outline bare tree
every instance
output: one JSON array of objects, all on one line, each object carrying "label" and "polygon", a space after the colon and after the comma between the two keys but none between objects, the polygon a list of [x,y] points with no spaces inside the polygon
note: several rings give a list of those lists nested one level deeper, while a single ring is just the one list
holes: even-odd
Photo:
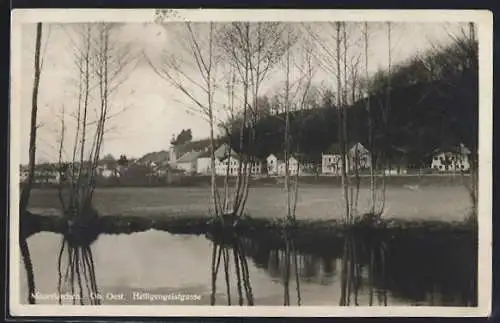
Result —
[{"label": "bare tree", "polygon": [[[283,23],[265,22],[250,23],[246,22],[234,22],[223,26],[219,39],[219,43],[227,58],[234,66],[242,86],[242,116],[240,127],[239,148],[240,152],[246,151],[240,158],[238,169],[238,175],[236,187],[236,212],[242,215],[248,196],[249,181],[251,165],[257,163],[252,153],[252,146],[255,139],[255,126],[258,120],[259,112],[259,98],[262,85],[275,65],[287,50],[282,36],[284,27]],[[245,130],[248,130],[246,143],[244,139]]]},{"label": "bare tree", "polygon": [[[348,173],[349,169],[353,169],[357,173],[356,165],[351,165],[352,156],[349,156],[348,143],[349,142],[347,120],[348,106],[353,103],[359,96],[361,84],[359,74],[359,66],[361,58],[358,43],[360,39],[357,38],[359,24],[355,23],[348,24],[344,22],[333,22],[320,25],[307,24],[304,26],[313,40],[315,45],[314,56],[319,65],[324,71],[333,76],[330,86],[335,88],[336,96],[336,108],[338,112],[338,124],[336,125],[338,132],[338,140],[341,152],[340,167],[341,182],[344,208],[343,216],[346,221],[351,221],[354,214],[351,209],[355,207],[358,193],[354,196],[352,188],[350,191],[350,183]],[[356,184],[357,192],[360,190]],[[359,177],[356,182],[359,183]]]},{"label": "bare tree", "polygon": [[[108,121],[115,115],[111,113],[113,107],[112,100],[114,95],[131,70],[135,58],[129,48],[117,40],[117,34],[120,30],[120,25],[111,23],[98,23],[72,26],[70,40],[73,45],[74,62],[78,76],[78,94],[75,119],[76,123],[75,137],[69,164],[66,170],[68,177],[65,185],[60,185],[59,195],[68,229],[63,238],[58,258],[58,268],[59,272],[58,291],[60,296],[63,280],[71,289],[72,295],[76,296],[75,292],[78,287],[80,305],[84,302],[84,283],[87,289],[88,297],[91,304],[97,304],[101,301],[97,297],[98,291],[92,254],[90,246],[97,237],[96,222],[98,215],[92,204],[93,194],[95,189],[97,172]],[[60,160],[61,165],[66,128],[63,114],[61,121]],[[63,253],[66,249],[68,262],[64,279],[61,270]],[[66,187],[67,195],[61,192]],[[76,303],[75,296],[72,303]]]},{"label": "bare tree", "polygon": [[384,107],[382,109],[382,113],[383,127],[384,135],[382,140],[384,140],[382,151],[382,165],[380,165],[382,172],[382,191],[381,204],[380,208],[377,213],[379,214],[383,214],[385,208],[386,198],[386,189],[387,185],[386,181],[386,169],[391,168],[389,161],[390,159],[388,145],[389,147],[388,139],[389,141],[388,134],[389,121],[391,106],[391,100],[392,90],[391,86],[392,70],[392,59],[391,26],[391,22],[387,22],[388,57],[387,74],[388,74],[387,81],[386,90],[385,88],[386,95],[386,99]]},{"label": "bare tree", "polygon": [[[153,62],[146,54],[145,56],[153,70],[161,77],[176,88],[188,100],[195,105],[195,111],[209,123],[210,135],[211,202],[215,218],[220,220],[224,226],[233,224],[224,222],[234,219],[227,213],[228,203],[228,180],[230,163],[227,166],[224,193],[224,201],[221,201],[216,183],[215,142],[214,124],[215,120],[215,97],[219,79],[220,55],[216,46],[215,37],[218,27],[212,22],[205,24],[194,24],[187,22],[177,29],[177,38],[182,54],[176,53],[165,53],[158,63]],[[211,304],[215,305],[215,297],[216,281],[220,264],[221,254],[223,258],[228,294],[230,289],[228,276],[229,252],[227,248],[214,242],[213,247],[211,272],[212,284]],[[240,281],[239,254],[235,253],[234,261],[237,263],[238,285],[240,287]],[[162,25],[170,31],[179,26],[166,23]],[[231,158],[230,153],[227,157],[229,162]],[[228,303],[230,303],[230,295],[228,295]]]},{"label": "bare tree", "polygon": [[30,128],[29,155],[28,176],[20,196],[20,223],[21,230],[19,240],[20,248],[25,268],[26,268],[28,285],[28,302],[31,304],[35,304],[35,300],[34,296],[35,290],[35,285],[32,264],[28,245],[22,229],[23,218],[25,218],[32,186],[34,181],[36,150],[37,126],[38,96],[41,72],[41,57],[40,59],[42,32],[42,23],[37,23],[36,28],[35,53],[34,66],[34,78],[32,95],[31,123]]},{"label": "bare tree", "polygon": [[[428,65],[428,72],[435,74],[445,84],[444,88],[439,89],[440,94],[448,98],[451,95],[459,94],[465,106],[477,109],[477,96],[479,92],[478,66],[478,43],[477,43],[475,26],[473,22],[469,22],[456,32],[447,31],[452,43],[445,47],[434,44],[433,48],[436,56],[442,56],[438,63]],[[467,141],[470,149],[470,153],[466,151],[465,147],[458,147],[460,160],[468,157],[470,168],[470,175],[469,182],[466,181],[464,171],[460,171],[463,183],[468,192],[472,207],[472,219],[477,218],[478,195],[478,149],[477,124],[472,129],[475,133],[464,134],[461,130],[461,125],[455,125],[455,129],[460,138]],[[461,79],[461,82],[457,84],[457,79]],[[466,80],[465,86],[463,80]]]},{"label": "bare tree", "polygon": [[373,134],[373,128],[371,108],[370,102],[370,98],[371,92],[370,93],[369,66],[369,29],[368,22],[364,22],[364,34],[363,32],[364,39],[365,70],[365,77],[367,90],[366,101],[366,105],[368,124],[368,148],[370,155],[370,194],[371,198],[370,207],[370,213],[375,214],[376,193],[375,181],[374,168],[374,157]]}]

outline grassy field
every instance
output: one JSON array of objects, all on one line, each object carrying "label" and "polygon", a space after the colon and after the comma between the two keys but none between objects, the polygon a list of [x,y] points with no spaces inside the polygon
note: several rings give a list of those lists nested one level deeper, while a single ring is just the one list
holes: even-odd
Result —
[{"label": "grassy field", "polygon": [[[139,216],[153,214],[208,214],[207,210],[210,202],[210,193],[207,187],[158,187],[156,188],[102,188],[96,190],[94,201],[95,206],[101,214],[122,214]],[[388,185],[384,216],[397,218],[427,220],[461,220],[466,216],[470,208],[470,203],[466,189],[460,185],[428,185],[409,187],[405,185]],[[300,189],[297,210],[297,219],[337,219],[341,217],[343,206],[342,192],[340,188],[334,186],[312,185],[303,184]],[[251,187],[246,211],[253,217],[284,217],[286,213],[286,197],[284,189],[276,185]],[[35,189],[32,193],[30,204],[30,210],[35,211],[42,209],[61,209],[57,196],[57,189]],[[363,187],[360,192],[359,207],[360,212],[368,211],[369,201],[369,190]]]}]

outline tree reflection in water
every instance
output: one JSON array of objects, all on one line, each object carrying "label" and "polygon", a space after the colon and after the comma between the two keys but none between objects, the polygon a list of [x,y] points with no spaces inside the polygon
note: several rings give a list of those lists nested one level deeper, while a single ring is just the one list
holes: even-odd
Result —
[{"label": "tree reflection in water", "polygon": [[246,252],[243,246],[242,239],[235,233],[230,230],[225,230],[215,233],[213,239],[211,281],[212,288],[210,300],[210,305],[216,305],[216,283],[221,265],[221,259],[223,267],[226,289],[227,301],[227,305],[232,305],[231,288],[231,263],[234,267],[234,271],[236,280],[236,285],[238,296],[238,305],[245,305],[254,306],[254,298],[249,273]]},{"label": "tree reflection in water", "polygon": [[[81,306],[85,304],[84,289],[87,291],[87,299],[91,305],[100,305],[101,301],[97,284],[94,261],[91,248],[92,243],[97,240],[98,235],[99,235],[95,221],[97,218],[97,212],[90,207],[76,216],[68,216],[68,223],[61,243],[61,247],[58,254],[58,284],[57,289],[59,297],[59,304],[62,304],[62,298],[63,290],[69,289],[72,299],[73,306],[78,300]],[[65,251],[67,255],[66,264],[66,268],[63,276],[62,264]],[[78,290],[78,298],[76,293]]]},{"label": "tree reflection in water", "polygon": [[338,291],[340,295],[338,303],[341,306],[387,306],[394,301],[417,305],[446,306],[475,306],[477,302],[477,254],[477,243],[471,243],[470,233],[457,231],[434,231],[430,234],[406,231],[385,231],[381,229],[370,233],[362,229],[325,241],[301,240],[289,233],[288,250],[286,239],[277,240],[262,234],[243,239],[247,254],[253,261],[257,267],[265,269],[270,276],[281,281],[284,289],[284,304],[290,304],[292,284],[297,285],[297,304],[307,302],[308,298],[302,291],[300,284],[307,283],[331,285],[335,283],[335,278],[339,276],[340,286]]}]

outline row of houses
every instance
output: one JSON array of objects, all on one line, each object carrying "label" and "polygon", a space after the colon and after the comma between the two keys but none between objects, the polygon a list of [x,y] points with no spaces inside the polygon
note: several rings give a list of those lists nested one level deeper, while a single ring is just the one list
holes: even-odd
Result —
[{"label": "row of houses", "polygon": [[[209,140],[186,143],[181,147],[172,147],[168,156],[168,165],[173,169],[177,169],[189,174],[195,174],[206,175],[211,173],[211,164]],[[288,167],[290,175],[320,173],[324,175],[339,175],[342,168],[342,153],[339,144],[333,144],[322,154],[320,162],[308,160],[304,156],[293,154],[288,157]],[[432,157],[431,168],[438,172],[468,171],[470,167],[469,159],[470,151],[461,143],[457,148],[452,146],[435,150]],[[215,151],[215,170],[217,175],[223,176],[227,174],[231,176],[237,175],[241,157],[228,145],[222,142]],[[253,175],[285,176],[286,164],[283,153],[269,154],[265,160],[257,160],[250,164],[247,171]],[[370,169],[373,163],[370,152],[360,142],[348,144],[345,159],[346,169],[348,173]],[[397,148],[395,153],[389,164],[384,166],[384,170],[388,175],[407,174],[408,166],[405,149]]]},{"label": "row of houses", "polygon": [[[97,175],[103,178],[121,178],[124,174],[151,177],[171,177],[177,175],[208,175],[212,173],[210,146],[210,140],[199,140],[172,147],[169,151],[162,151],[149,153],[138,159],[129,160],[125,163],[118,162],[110,155],[104,157],[98,164],[96,171]],[[340,175],[342,167],[342,153],[339,144],[333,144],[322,154],[320,162],[308,160],[304,156],[293,154],[288,157],[288,168],[290,176],[315,174],[330,175]],[[468,148],[461,144],[456,147],[451,146],[437,150],[433,154],[430,166],[435,172],[448,172],[467,171],[470,167],[469,156],[471,152]],[[239,173],[240,157],[227,143],[217,143],[217,148],[214,153],[215,159],[215,173],[219,176],[235,176]],[[284,176],[286,172],[286,163],[283,153],[269,154],[265,160],[256,160],[247,165],[247,172],[254,176]],[[345,158],[346,172],[351,173],[357,170],[363,172],[372,166],[371,154],[360,142],[348,144]],[[46,163],[35,166],[35,182],[51,184],[59,183],[65,175],[57,164]],[[408,169],[404,151],[402,151],[399,158],[392,160],[390,165],[385,167],[384,171],[389,175],[398,174],[406,174]],[[20,171],[21,182],[25,181],[28,175],[28,170],[26,166],[21,166]]]}]

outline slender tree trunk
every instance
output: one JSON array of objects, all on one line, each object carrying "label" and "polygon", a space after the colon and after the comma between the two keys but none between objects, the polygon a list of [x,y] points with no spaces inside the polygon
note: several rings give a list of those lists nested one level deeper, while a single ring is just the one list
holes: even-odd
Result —
[{"label": "slender tree trunk", "polygon": [[34,80],[32,94],[32,99],[31,122],[30,128],[29,151],[28,177],[24,188],[21,193],[20,200],[20,211],[22,215],[27,207],[30,196],[32,185],[34,181],[36,150],[37,124],[38,100],[38,95],[41,71],[40,56],[42,32],[42,23],[37,23],[35,47]]},{"label": "slender tree trunk", "polygon": [[386,199],[386,174],[385,172],[386,168],[390,169],[389,143],[387,142],[389,139],[388,133],[389,123],[390,125],[389,119],[391,107],[391,91],[392,93],[391,84],[392,73],[391,40],[391,23],[387,21],[388,52],[388,75],[386,93],[386,102],[384,124],[384,130],[385,134],[384,139],[385,141],[383,146],[385,147],[383,154],[383,158],[382,163],[383,163],[382,182],[382,205],[379,212],[381,214],[384,212]]},{"label": "slender tree trunk", "polygon": [[19,239],[20,249],[27,275],[28,293],[28,304],[35,304],[36,301],[34,297],[35,289],[35,285],[33,269],[28,245],[23,227],[23,219],[25,218],[30,196],[31,190],[34,180],[36,149],[37,121],[38,103],[38,96],[41,71],[40,57],[42,32],[42,23],[37,23],[36,34],[34,71],[35,69],[32,97],[31,123],[30,128],[28,177],[24,187],[21,192],[19,216],[20,220],[20,229]]},{"label": "slender tree trunk", "polygon": [[341,154],[342,158],[341,163],[341,181],[343,189],[344,201],[345,214],[344,216],[346,221],[349,221],[350,215],[349,208],[348,185],[347,179],[346,160],[347,156],[346,145],[346,139],[344,136],[345,133],[344,128],[345,124],[344,115],[344,105],[342,91],[343,91],[341,69],[340,63],[341,59],[341,41],[342,43],[340,32],[342,24],[341,22],[336,22],[336,54],[337,76],[337,107],[339,111],[339,120],[338,124],[339,136],[339,141],[341,149]]},{"label": "slender tree trunk", "polygon": [[365,78],[367,83],[367,87],[366,108],[368,116],[368,140],[370,159],[370,193],[371,198],[370,209],[370,213],[374,214],[375,210],[376,196],[375,183],[374,168],[373,161],[374,163],[373,140],[373,130],[371,109],[370,102],[370,94],[371,96],[368,68],[369,59],[368,58],[369,41],[368,32],[368,23],[366,22],[364,23],[365,27],[364,37],[365,45]]},{"label": "slender tree trunk", "polygon": [[[289,81],[290,73],[290,51],[287,51],[286,62],[286,74],[285,97],[285,136],[284,141],[285,149],[284,153],[285,163],[285,188],[287,196],[287,218],[289,219],[291,216],[291,210],[290,171],[289,155],[290,151],[290,108],[289,95],[290,79]],[[289,42],[289,35],[288,33],[288,44]]]}]

